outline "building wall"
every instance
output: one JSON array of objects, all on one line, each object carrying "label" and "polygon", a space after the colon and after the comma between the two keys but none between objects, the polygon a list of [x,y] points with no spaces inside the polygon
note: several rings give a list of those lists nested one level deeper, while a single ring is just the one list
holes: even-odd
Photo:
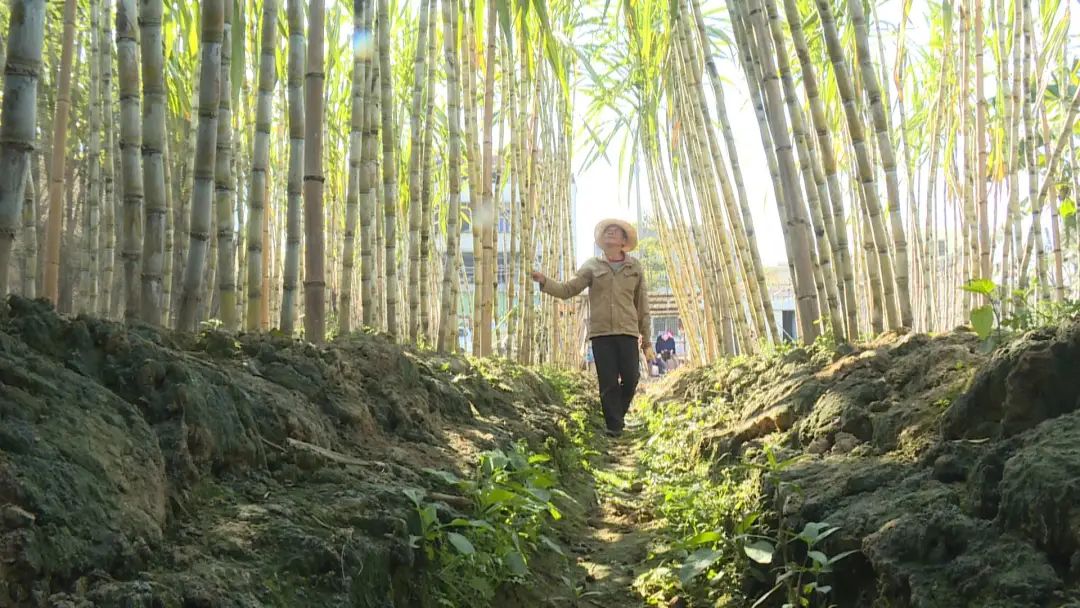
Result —
[{"label": "building wall", "polygon": [[782,331],[782,338],[793,341],[798,339],[798,328],[795,319],[795,299],[792,297],[774,297],[772,299],[774,326],[778,328]]}]

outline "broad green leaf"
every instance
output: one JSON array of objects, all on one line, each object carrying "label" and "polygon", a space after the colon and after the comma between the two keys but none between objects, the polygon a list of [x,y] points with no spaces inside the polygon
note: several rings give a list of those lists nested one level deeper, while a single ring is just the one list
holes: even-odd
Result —
[{"label": "broad green leaf", "polygon": [[426,494],[425,490],[419,488],[407,487],[402,489],[402,493],[408,497],[413,502],[415,506],[419,508]]},{"label": "broad green leaf", "polygon": [[816,551],[809,551],[807,555],[808,557],[821,566],[826,566],[829,564],[829,560],[827,556],[823,553],[815,550]]},{"label": "broad green leaf", "polygon": [[777,459],[773,450],[770,446],[766,445],[764,448],[767,458],[770,467],[775,468],[777,467],[778,463]]},{"label": "broad green leaf", "polygon": [[775,551],[775,547],[770,543],[763,540],[759,540],[744,547],[744,553],[753,561],[760,564],[771,564]]},{"label": "broad green leaf", "polygon": [[516,501],[519,496],[508,490],[500,488],[494,488],[483,495],[482,499],[485,507],[497,505],[504,505]]},{"label": "broad green leaf", "polygon": [[505,556],[503,561],[507,566],[512,574],[521,577],[528,575],[528,567],[522,554],[516,551],[512,551]]},{"label": "broad green leaf", "polygon": [[997,288],[997,286],[991,279],[972,279],[962,286],[962,290],[972,293],[989,296],[992,295]]},{"label": "broad green leaf", "polygon": [[488,521],[484,520],[474,520],[468,520],[468,525],[471,527],[482,529],[489,531],[494,531],[495,529]]},{"label": "broad green leaf", "polygon": [[987,339],[991,334],[993,330],[994,316],[994,312],[991,305],[984,305],[971,311],[970,318],[973,328],[977,334],[981,339]]},{"label": "broad green leaf", "polygon": [[427,530],[438,521],[438,517],[435,505],[429,504],[422,508],[419,512],[423,525],[424,529]]},{"label": "broad green leaf", "polygon": [[805,525],[803,530],[799,533],[798,538],[804,541],[808,546],[812,546],[839,530],[839,527],[830,527],[828,523],[820,522],[810,522]]},{"label": "broad green leaf", "polygon": [[679,577],[684,587],[688,586],[695,578],[710,568],[715,562],[721,558],[723,554],[719,551],[711,549],[700,549],[689,556],[689,557],[679,571]]},{"label": "broad green leaf", "polygon": [[744,517],[739,523],[736,528],[736,532],[739,534],[744,534],[749,531],[760,515],[758,512],[753,512]]},{"label": "broad green leaf", "polygon": [[532,472],[529,482],[529,487],[541,488],[547,490],[551,490],[557,483],[557,481],[553,475],[545,471],[540,470]]},{"label": "broad green leaf", "polygon": [[456,532],[450,532],[446,534],[448,540],[462,555],[471,555],[476,553],[476,549],[466,537]]},{"label": "broad green leaf", "polygon": [[707,531],[698,534],[686,541],[687,546],[698,546],[719,541],[722,537],[718,531]]},{"label": "broad green leaf", "polygon": [[[529,463],[528,459],[519,452],[515,451],[508,456],[510,467],[516,471],[521,471],[527,468]],[[506,390],[510,390],[508,387]]]},{"label": "broad green leaf", "polygon": [[164,38],[164,55],[166,63],[169,63],[175,51],[176,42],[178,33],[176,29],[170,27],[168,28],[164,28],[163,34]]},{"label": "broad green leaf", "polygon": [[538,500],[545,503],[549,502],[551,499],[551,493],[548,491],[541,488],[529,488],[528,490],[530,494]]},{"label": "broad green leaf", "polygon": [[858,550],[850,550],[841,553],[837,555],[830,558],[828,562],[830,565],[836,563],[845,558],[849,556],[859,552]]},{"label": "broad green leaf", "polygon": [[549,537],[545,535],[540,535],[541,542],[557,554],[565,556],[565,552],[560,545]]},{"label": "broad green leaf", "polygon": [[184,29],[187,33],[187,40],[188,52],[190,53],[192,49],[200,49],[200,28],[195,26],[198,22],[196,19],[194,14],[185,13],[185,25]]},{"label": "broad green leaf", "polygon": [[493,450],[483,454],[485,473],[490,475],[492,473],[497,470],[505,469],[510,462],[509,458],[500,450]]}]

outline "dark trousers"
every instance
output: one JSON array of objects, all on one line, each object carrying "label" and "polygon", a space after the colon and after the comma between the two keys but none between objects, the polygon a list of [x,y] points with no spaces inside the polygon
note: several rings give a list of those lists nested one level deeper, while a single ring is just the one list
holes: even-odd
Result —
[{"label": "dark trousers", "polygon": [[638,337],[626,335],[596,337],[592,339],[592,345],[601,398],[601,402],[607,428],[613,431],[622,431],[624,424],[624,419],[635,393],[639,378]]}]

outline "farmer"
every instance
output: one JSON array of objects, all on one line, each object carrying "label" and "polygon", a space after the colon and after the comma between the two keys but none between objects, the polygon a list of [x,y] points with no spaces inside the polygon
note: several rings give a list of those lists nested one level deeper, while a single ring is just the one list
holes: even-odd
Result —
[{"label": "farmer", "polygon": [[532,272],[532,279],[539,283],[542,292],[563,299],[571,298],[588,287],[590,308],[589,332],[597,374],[602,405],[608,436],[619,436],[623,430],[625,417],[634,396],[639,379],[640,347],[649,361],[656,358],[649,340],[650,324],[647,294],[643,270],[639,261],[628,255],[637,245],[637,231],[630,223],[616,219],[605,219],[596,226],[593,237],[604,254],[584,262],[574,277],[565,282],[552,281],[539,271]]}]

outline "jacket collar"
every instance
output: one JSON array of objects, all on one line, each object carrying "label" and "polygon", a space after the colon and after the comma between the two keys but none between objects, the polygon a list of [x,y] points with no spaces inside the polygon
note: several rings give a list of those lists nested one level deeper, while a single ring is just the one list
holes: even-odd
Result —
[{"label": "jacket collar", "polygon": [[[626,253],[622,268],[632,268],[637,264],[637,260],[628,253]],[[593,259],[599,263],[605,266],[611,266],[604,254],[602,254]]]}]

